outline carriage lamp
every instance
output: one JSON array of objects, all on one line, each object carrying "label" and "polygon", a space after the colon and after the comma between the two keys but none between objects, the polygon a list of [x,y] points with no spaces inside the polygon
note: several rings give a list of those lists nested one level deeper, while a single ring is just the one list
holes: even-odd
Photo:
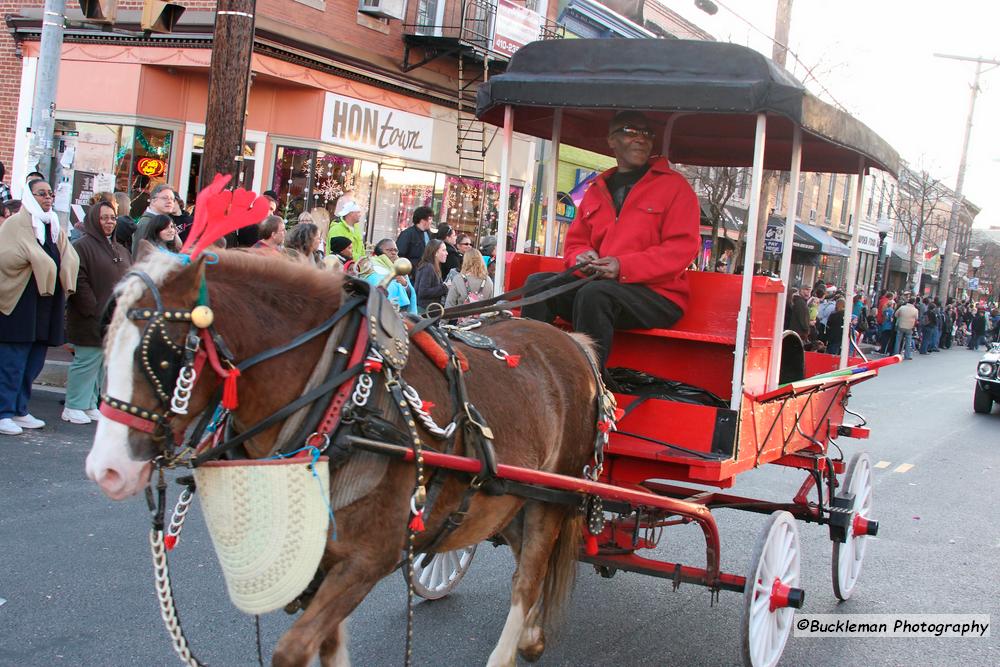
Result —
[{"label": "carriage lamp", "polygon": [[994,363],[988,362],[980,362],[978,366],[977,370],[980,377],[991,378],[995,373]]}]

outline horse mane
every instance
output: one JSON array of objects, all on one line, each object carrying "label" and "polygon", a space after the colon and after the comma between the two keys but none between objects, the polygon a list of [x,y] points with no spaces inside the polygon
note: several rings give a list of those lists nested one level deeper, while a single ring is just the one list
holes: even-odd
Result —
[{"label": "horse mane", "polygon": [[257,299],[270,296],[294,311],[296,307],[316,310],[316,304],[320,303],[327,307],[338,307],[343,298],[344,274],[321,269],[304,260],[298,261],[291,257],[241,250],[224,250],[217,252],[219,262],[206,266],[206,274],[209,284],[224,290],[234,289],[246,296],[251,296],[255,299],[230,299],[225,305],[226,310],[254,310]]}]

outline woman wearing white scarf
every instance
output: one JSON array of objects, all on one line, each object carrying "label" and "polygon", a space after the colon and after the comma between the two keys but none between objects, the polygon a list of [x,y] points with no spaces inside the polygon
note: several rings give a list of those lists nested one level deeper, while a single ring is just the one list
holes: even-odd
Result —
[{"label": "woman wearing white scarf", "polygon": [[21,211],[0,224],[0,434],[13,435],[21,433],[23,428],[41,428],[45,424],[27,412],[33,382],[43,368],[47,347],[62,345],[64,341],[64,311],[66,295],[75,291],[79,261],[52,208],[53,198],[52,187],[43,180],[32,180],[28,185],[31,195],[23,200]]}]

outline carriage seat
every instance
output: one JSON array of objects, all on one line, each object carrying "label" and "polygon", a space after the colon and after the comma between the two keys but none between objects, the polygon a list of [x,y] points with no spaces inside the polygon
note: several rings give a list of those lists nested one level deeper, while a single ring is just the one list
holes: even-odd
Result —
[{"label": "carriage seat", "polygon": [[[735,348],[742,276],[709,272],[689,271],[690,300],[684,316],[670,329],[642,329],[617,331],[608,365],[630,368],[704,388],[724,398],[731,396],[732,363]],[[752,317],[749,346],[763,352],[762,348],[770,348],[777,297],[782,288],[780,282],[762,276],[753,278]],[[513,254],[508,261],[506,286],[508,290],[522,286],[529,274],[546,271],[560,272],[565,268],[561,258],[521,254]]]}]

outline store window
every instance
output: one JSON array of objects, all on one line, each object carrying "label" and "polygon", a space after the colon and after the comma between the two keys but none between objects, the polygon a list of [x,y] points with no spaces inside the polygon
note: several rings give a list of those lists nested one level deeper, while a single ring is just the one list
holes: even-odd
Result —
[{"label": "store window", "polygon": [[371,241],[374,243],[385,238],[395,239],[399,233],[412,223],[412,216],[415,209],[423,206],[430,207],[436,214],[440,211],[445,185],[445,175],[434,172],[381,165],[379,172],[376,204],[373,215]]},{"label": "store window", "polygon": [[[317,207],[325,207],[333,218],[337,200],[346,193],[355,191],[355,159],[313,149],[286,147],[278,147],[271,189],[278,194],[279,206],[277,213],[290,222],[296,221],[301,213]],[[368,197],[359,201],[365,209]]]},{"label": "store window", "polygon": [[151,127],[69,121],[57,121],[55,126],[58,143],[58,161],[61,169],[59,181],[67,184],[57,202],[57,210],[68,211],[72,205],[86,206],[94,192],[106,191],[125,192],[132,199],[131,215],[138,216],[144,211],[148,203],[148,192],[158,184],[166,182],[169,178],[173,132]]},{"label": "store window", "polygon": [[[499,183],[468,177],[447,176],[445,180],[444,197],[444,207],[439,219],[461,232],[468,233],[477,237],[496,234],[498,223],[500,188]],[[515,233],[519,216],[522,188],[511,185],[508,206],[508,214],[505,227],[508,233]]]},{"label": "store window", "polygon": [[[201,162],[204,149],[204,135],[194,135],[191,148],[191,165],[187,175],[188,183],[186,199],[188,205],[193,205],[200,189]],[[236,184],[246,189],[252,189],[256,167],[256,142],[244,142],[242,167]]]}]

